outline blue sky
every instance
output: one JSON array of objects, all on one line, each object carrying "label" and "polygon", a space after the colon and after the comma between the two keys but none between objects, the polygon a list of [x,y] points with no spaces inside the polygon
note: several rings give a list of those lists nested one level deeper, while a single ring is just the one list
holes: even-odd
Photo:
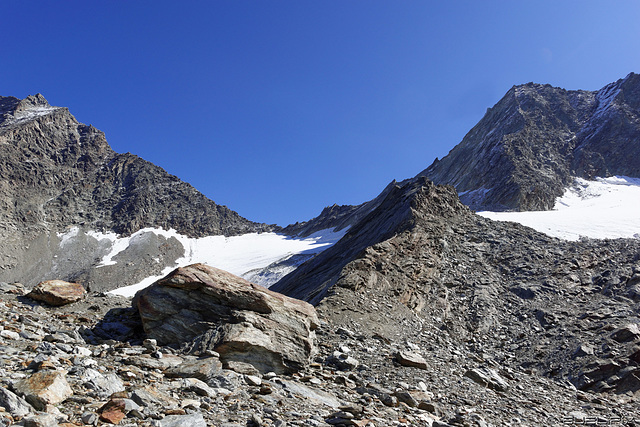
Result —
[{"label": "blue sky", "polygon": [[438,157],[443,157],[511,86],[532,81],[572,89],[594,90],[640,69],[640,11],[639,1],[364,1],[114,1],[17,1],[0,3],[3,36],[0,45],[0,95],[21,97],[40,92],[54,105],[68,107],[78,120],[103,130],[112,148],[119,152],[131,152],[158,165],[192,185],[214,201],[227,206],[254,221],[283,224],[310,219],[329,204],[357,204],[375,197],[391,180],[412,177]]}]

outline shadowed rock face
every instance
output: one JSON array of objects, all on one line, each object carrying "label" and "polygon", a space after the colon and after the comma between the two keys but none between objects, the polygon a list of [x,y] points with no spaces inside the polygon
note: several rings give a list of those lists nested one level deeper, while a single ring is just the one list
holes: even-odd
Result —
[{"label": "shadowed rock face", "polygon": [[475,210],[547,210],[553,207],[555,200],[576,177],[589,179],[598,176],[624,175],[636,177],[640,175],[640,76],[632,73],[625,78],[610,84],[598,91],[570,91],[545,85],[530,83],[512,88],[483,118],[445,158],[436,161],[420,174],[439,184],[449,184],[455,186],[463,202]]},{"label": "shadowed rock face", "polygon": [[432,220],[441,224],[447,219],[461,215],[470,215],[468,209],[460,203],[453,187],[447,186],[437,186],[422,177],[398,183],[392,183],[382,192],[384,196],[370,213],[352,227],[340,241],[311,260],[307,262],[275,284],[270,289],[317,304],[326,294],[329,288],[335,284],[343,267],[358,256],[367,248],[414,227],[417,219]]},{"label": "shadowed rock face", "polygon": [[201,264],[196,264],[183,268],[179,268],[166,277],[138,293],[132,304],[138,309],[146,334],[160,344],[177,346],[195,341],[193,348],[199,352],[213,350],[219,353],[222,361],[228,365],[234,363],[248,363],[263,372],[292,372],[307,365],[311,356],[315,353],[314,331],[318,324],[315,309],[309,304],[268,290],[224,271]]}]

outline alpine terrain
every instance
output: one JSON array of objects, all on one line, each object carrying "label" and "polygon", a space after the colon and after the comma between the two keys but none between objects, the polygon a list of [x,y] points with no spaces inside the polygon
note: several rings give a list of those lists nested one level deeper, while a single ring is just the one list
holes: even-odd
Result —
[{"label": "alpine terrain", "polygon": [[[616,222],[613,213],[637,199],[640,180],[640,77],[634,73],[595,92],[566,90],[531,83],[513,87],[445,158],[437,161],[413,178],[391,183],[374,199],[359,206],[327,206],[317,218],[283,228],[253,223],[205,198],[190,186],[131,154],[114,154],[98,130],[78,123],[65,108],[52,107],[39,95],[25,99],[0,98],[3,116],[0,126],[2,220],[0,328],[0,425],[253,426],[427,426],[640,425],[640,230],[635,220]],[[589,237],[590,230],[556,234],[509,221],[495,221],[474,210],[514,211],[513,215],[580,206],[582,214],[604,202],[615,205],[607,213],[616,229]]]}]

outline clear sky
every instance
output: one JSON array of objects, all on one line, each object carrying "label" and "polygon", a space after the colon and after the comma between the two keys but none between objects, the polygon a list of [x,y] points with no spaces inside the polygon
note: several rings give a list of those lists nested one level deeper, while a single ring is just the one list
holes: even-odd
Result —
[{"label": "clear sky", "polygon": [[376,196],[391,180],[412,177],[454,147],[493,104],[513,85],[532,81],[572,89],[594,90],[640,69],[640,1],[543,1],[387,1],[365,0],[315,1],[220,1],[25,1],[1,1],[2,35],[0,42],[0,95],[22,97],[40,92],[54,105],[68,107],[78,120],[103,130],[114,151],[134,153],[188,182],[216,202],[227,206],[252,220],[283,225],[312,218],[327,204],[358,204]]}]

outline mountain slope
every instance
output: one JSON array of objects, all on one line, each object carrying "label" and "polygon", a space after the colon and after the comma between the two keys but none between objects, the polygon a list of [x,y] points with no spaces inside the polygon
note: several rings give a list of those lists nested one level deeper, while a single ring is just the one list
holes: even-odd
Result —
[{"label": "mountain slope", "polygon": [[640,239],[571,242],[555,239],[518,224],[492,221],[474,214],[461,204],[452,187],[436,186],[421,176],[396,186],[378,208],[351,229],[342,240],[282,279],[272,289],[314,303],[323,319],[359,334],[408,343],[438,355],[448,354],[453,367],[459,365],[454,355],[468,350],[486,365],[546,376],[564,384],[568,381],[581,390],[632,394],[640,390],[640,367],[634,358],[637,338],[620,331],[625,331],[626,325],[637,323]]},{"label": "mountain slope", "polygon": [[[61,253],[60,236],[72,226],[79,226],[85,231],[112,231],[126,236],[146,227],[173,229],[186,236],[197,237],[212,235],[233,235],[270,230],[274,227],[248,221],[226,207],[215,204],[192,187],[158,167],[132,154],[118,154],[110,148],[103,133],[93,127],[78,123],[66,108],[51,107],[44,97],[39,94],[22,100],[11,97],[0,97],[0,224],[3,236],[0,246],[0,281],[22,281],[30,284],[45,277],[57,268],[58,278],[75,279],[86,278],[87,271],[101,253],[99,241],[78,241],[73,248],[70,243]],[[130,282],[140,279],[152,270],[157,273],[155,263],[150,261],[136,272],[122,271],[108,275],[110,280]],[[167,246],[167,241],[152,241],[147,244],[148,251],[166,253],[169,258],[177,258],[178,252]],[[68,259],[62,268],[60,258]]]},{"label": "mountain slope", "polygon": [[419,174],[437,183],[454,185],[459,193],[462,201],[475,210],[551,210],[556,200],[576,177],[588,179],[618,175],[640,177],[640,75],[631,73],[625,78],[610,84],[598,91],[570,91],[545,85],[530,83],[512,88],[482,119],[446,157],[435,162]]}]

